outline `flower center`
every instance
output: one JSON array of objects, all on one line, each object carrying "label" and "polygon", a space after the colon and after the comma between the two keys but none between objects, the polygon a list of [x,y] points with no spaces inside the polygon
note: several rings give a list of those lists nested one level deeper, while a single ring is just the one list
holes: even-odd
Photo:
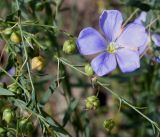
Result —
[{"label": "flower center", "polygon": [[110,44],[109,42],[109,46],[108,44],[106,51],[107,49],[107,52],[111,53],[115,53],[116,51],[116,46],[115,42],[111,42]]}]

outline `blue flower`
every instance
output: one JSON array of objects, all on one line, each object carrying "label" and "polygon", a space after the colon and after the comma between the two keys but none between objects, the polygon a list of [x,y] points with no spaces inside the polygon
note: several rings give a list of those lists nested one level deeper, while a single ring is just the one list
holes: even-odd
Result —
[{"label": "blue flower", "polygon": [[125,27],[126,28],[122,27],[123,20],[122,16],[120,12],[116,10],[105,10],[101,15],[99,20],[99,24],[101,29],[104,34],[105,38],[97,31],[93,28],[92,27],[88,27],[82,30],[79,35],[77,40],[77,44],[79,51],[82,55],[89,55],[99,53],[99,55],[94,58],[91,62],[92,67],[95,72],[98,76],[102,76],[107,74],[116,69],[117,65],[117,63],[119,67],[123,73],[130,72],[134,71],[135,70],[140,67],[140,55],[139,50],[145,43],[146,45],[147,38],[147,34],[143,25],[135,22],[129,24]]},{"label": "blue flower", "polygon": [[153,33],[152,35],[152,39],[154,43],[157,47],[160,47],[160,34],[156,33]]}]

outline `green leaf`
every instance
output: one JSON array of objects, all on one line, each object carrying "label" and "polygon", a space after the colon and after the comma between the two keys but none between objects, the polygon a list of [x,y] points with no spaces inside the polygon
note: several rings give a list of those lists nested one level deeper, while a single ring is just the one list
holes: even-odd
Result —
[{"label": "green leaf", "polygon": [[14,94],[10,91],[6,89],[0,87],[0,96],[14,96]]},{"label": "green leaf", "polygon": [[71,101],[71,102],[68,108],[68,109],[65,114],[63,120],[63,126],[65,126],[69,120],[73,111],[75,110],[79,102],[78,100],[74,99],[72,100]]},{"label": "green leaf", "polygon": [[85,126],[84,130],[83,137],[89,137],[90,133],[89,128],[89,126]]},{"label": "green leaf", "polygon": [[27,104],[23,101],[18,99],[14,99],[14,105],[20,108],[25,109],[31,113],[44,122],[45,121],[48,125],[49,123],[49,128],[51,128],[57,136],[58,137],[71,137],[71,135],[57,122],[53,119],[46,113],[43,111],[42,110],[43,114],[44,115],[41,115],[38,113],[34,111],[27,107]]},{"label": "green leaf", "polygon": [[57,87],[56,81],[53,81],[49,87],[47,91],[46,91],[41,99],[40,104],[42,105],[46,104],[46,103],[49,99],[49,98],[53,93]]},{"label": "green leaf", "polygon": [[45,118],[48,123],[54,130],[55,134],[59,137],[71,137],[71,135],[64,129],[63,128],[63,127],[59,125],[56,121],[49,117],[47,117]]}]

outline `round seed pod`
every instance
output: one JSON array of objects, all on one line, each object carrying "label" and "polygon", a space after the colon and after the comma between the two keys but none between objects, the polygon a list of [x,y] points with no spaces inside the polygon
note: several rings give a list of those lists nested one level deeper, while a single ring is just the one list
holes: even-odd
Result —
[{"label": "round seed pod", "polygon": [[73,39],[66,40],[63,45],[63,52],[67,54],[71,54],[75,52],[76,50],[76,48],[75,39],[71,38]]},{"label": "round seed pod", "polygon": [[19,127],[22,133],[23,132],[25,133],[28,134],[32,133],[33,129],[33,123],[31,121],[30,122],[28,118],[26,118],[19,121]]},{"label": "round seed pod", "polygon": [[90,110],[93,109],[95,110],[96,109],[100,106],[100,102],[98,98],[96,97],[98,96],[91,96],[87,98],[86,101],[86,108]]},{"label": "round seed pod", "polygon": [[12,91],[13,93],[18,94],[18,95],[22,93],[22,91],[16,83],[11,83],[13,84],[8,85],[8,90]]},{"label": "round seed pod", "polygon": [[21,131],[24,131],[25,129],[26,124],[28,120],[27,118],[20,120],[19,123],[19,127]]},{"label": "round seed pod", "polygon": [[6,137],[6,130],[4,128],[0,127],[0,137]]},{"label": "round seed pod", "polygon": [[104,128],[109,132],[114,128],[115,124],[116,123],[112,120],[114,119],[108,119],[104,121],[103,124]]},{"label": "round seed pod", "polygon": [[3,30],[3,33],[6,35],[10,35],[12,33],[12,29],[10,28],[5,28],[7,29]]},{"label": "round seed pod", "polygon": [[31,69],[34,70],[40,71],[43,70],[44,66],[45,68],[45,60],[42,56],[38,56],[33,58],[32,57],[31,64]]},{"label": "round seed pod", "polygon": [[10,35],[10,40],[16,44],[19,44],[21,42],[21,38],[19,34],[15,32],[12,32],[11,37]]},{"label": "round seed pod", "polygon": [[14,118],[14,110],[13,112],[10,108],[6,108],[3,112],[3,116],[2,118],[8,125]]},{"label": "round seed pod", "polygon": [[88,76],[93,76],[94,73],[92,68],[90,64],[86,64],[84,68],[85,72]]}]

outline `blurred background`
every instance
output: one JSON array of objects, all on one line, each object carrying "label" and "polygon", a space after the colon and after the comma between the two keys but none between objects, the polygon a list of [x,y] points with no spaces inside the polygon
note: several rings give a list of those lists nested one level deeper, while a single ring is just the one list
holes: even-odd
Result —
[{"label": "blurred background", "polygon": [[[35,49],[28,48],[29,59],[38,55],[42,55],[46,61],[46,65],[43,71],[39,73],[33,71],[32,75],[38,100],[43,107],[44,111],[61,125],[74,137],[151,137],[155,136],[152,125],[132,109],[122,104],[119,112],[120,101],[115,98],[105,89],[97,85],[93,86],[91,79],[64,65],[60,65],[59,71],[57,62],[54,58],[55,54],[63,57],[71,62],[71,64],[83,65],[89,61],[91,57],[83,57],[77,52],[71,55],[67,55],[62,52],[63,44],[69,37],[64,34],[64,30],[68,35],[70,34],[76,37],[83,28],[90,26],[99,30],[99,17],[103,10],[116,9],[121,11],[125,20],[134,12],[138,9],[130,21],[134,20],[143,11],[147,12],[147,20],[145,23],[146,26],[160,14],[160,0],[76,0],[19,0],[22,19],[26,24],[23,29],[28,37],[32,34],[36,37],[32,41],[32,45]],[[131,103],[147,116],[158,123],[160,123],[160,65],[151,59],[155,51],[159,53],[159,49],[150,49],[148,53],[141,60],[141,68],[132,73],[126,74],[122,74],[118,69],[101,79],[108,87]],[[12,0],[0,0],[0,17],[1,23],[0,30],[13,25],[1,22],[3,21],[13,22],[17,19],[16,6],[16,2]],[[100,102],[100,107],[96,110],[85,110],[86,97],[93,95],[98,95]],[[12,59],[13,55],[8,51],[4,56],[5,68],[8,72],[12,67],[16,67],[14,60]],[[115,123],[113,130],[109,132],[103,127],[103,120],[112,119]],[[56,30],[52,31],[51,28],[40,27],[32,24],[39,24],[37,23],[53,26],[57,26],[62,30],[62,33]],[[160,22],[159,20],[148,29],[155,32],[160,33]],[[33,136],[41,137],[42,133],[35,121],[34,123],[35,130]],[[13,82],[3,74],[1,76],[1,82],[8,85]],[[56,86],[57,72],[58,70],[60,74],[60,85]],[[49,89],[53,90],[53,94],[47,94]],[[1,106],[5,103],[3,102]]]}]

